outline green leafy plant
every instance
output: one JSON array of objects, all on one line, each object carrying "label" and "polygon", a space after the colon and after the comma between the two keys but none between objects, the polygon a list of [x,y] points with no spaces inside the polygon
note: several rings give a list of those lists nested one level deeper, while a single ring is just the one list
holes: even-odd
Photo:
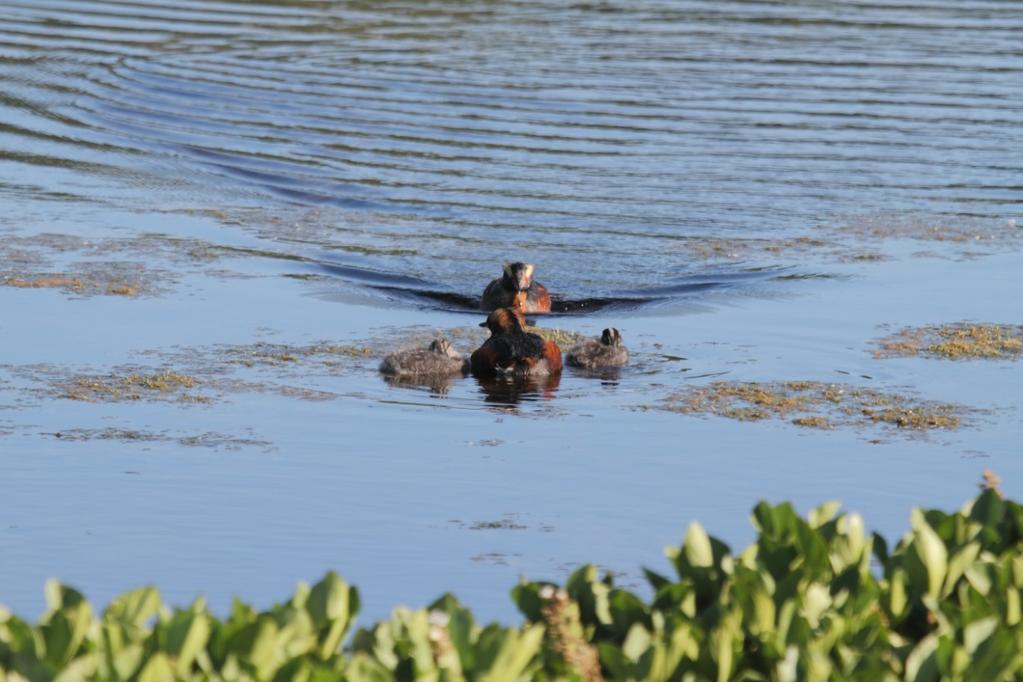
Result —
[{"label": "green leafy plant", "polygon": [[224,619],[211,613],[201,598],[186,608],[168,608],[152,586],[122,594],[98,616],[80,592],[52,581],[46,585],[47,613],[34,625],[0,608],[0,681],[91,680],[154,682],[166,680],[425,680],[511,682],[522,680],[877,680],[1009,680],[1023,677],[1023,506],[1002,497],[994,480],[958,513],[914,510],[909,531],[891,548],[878,534],[868,535],[858,514],[840,514],[836,503],[825,504],[801,518],[789,504],[757,504],[752,513],[757,540],[738,555],[693,522],[680,545],[666,550],[674,575],[645,571],[651,591],[648,599],[617,587],[591,565],[575,571],[563,585],[523,581],[511,593],[525,620],[518,626],[482,625],[450,594],[421,610],[396,609],[390,618],[348,636],[359,609],[359,592],[331,572],[313,586],[300,585],[290,600],[260,612],[237,600]]}]

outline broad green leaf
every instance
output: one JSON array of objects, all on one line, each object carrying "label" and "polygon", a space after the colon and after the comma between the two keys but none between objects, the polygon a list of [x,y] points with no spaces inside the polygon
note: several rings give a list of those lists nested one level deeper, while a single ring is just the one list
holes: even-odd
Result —
[{"label": "broad green leaf", "polygon": [[84,682],[95,679],[95,674],[97,670],[99,657],[95,654],[78,657],[68,663],[59,673],[54,679],[54,682]]},{"label": "broad green leaf", "polygon": [[948,556],[946,546],[924,518],[923,514],[918,510],[914,510],[912,517],[912,524],[915,534],[912,545],[927,573],[928,586],[927,593],[933,597],[940,596],[947,569]]},{"label": "broad green leaf", "polygon": [[939,679],[940,675],[935,654],[938,646],[938,636],[932,633],[920,641],[907,657],[905,679],[910,682],[927,682]]},{"label": "broad green leaf", "polygon": [[816,628],[822,615],[832,604],[831,596],[827,588],[817,583],[811,583],[804,588],[802,604],[803,604],[802,612],[808,621],[811,627]]},{"label": "broad green leaf", "polygon": [[556,590],[556,586],[544,583],[530,583],[523,580],[511,590],[512,600],[526,619],[530,622],[539,622],[543,620],[542,611],[545,600],[538,595],[545,586]]},{"label": "broad green leaf", "polygon": [[949,559],[947,566],[947,573],[941,593],[941,597],[947,597],[955,588],[957,583],[967,569],[973,564],[980,552],[981,548],[979,542],[971,542],[964,546]]},{"label": "broad green leaf", "polygon": [[989,617],[971,623],[965,627],[963,637],[963,642],[968,654],[973,654],[981,643],[982,643],[992,635],[998,627],[998,619],[994,617]]},{"label": "broad green leaf", "polygon": [[335,572],[329,572],[317,583],[311,589],[306,604],[307,609],[318,627],[322,628],[326,626],[328,622],[341,619],[347,621],[349,614],[349,587]]},{"label": "broad green leaf", "polygon": [[506,630],[501,637],[499,647],[488,669],[476,678],[481,682],[515,682],[523,678],[527,668],[538,653],[544,636],[544,629],[542,625],[526,626],[521,632],[513,630]]},{"label": "broad green leaf", "polygon": [[48,663],[58,669],[67,664],[80,648],[92,622],[92,608],[79,592],[54,580],[50,580],[46,582],[45,590],[49,611],[40,630],[45,644],[45,657]]},{"label": "broad green leaf", "polygon": [[991,590],[992,584],[988,566],[973,564],[965,569],[964,574],[966,578],[974,589],[982,595],[987,596]]},{"label": "broad green leaf", "polygon": [[650,647],[652,642],[652,638],[649,632],[640,624],[635,624],[629,630],[625,640],[621,648],[622,653],[633,662],[638,662],[641,656],[645,654]]},{"label": "broad green leaf", "polygon": [[263,615],[254,623],[248,624],[234,636],[229,644],[230,651],[240,660],[253,666],[261,679],[271,677],[273,671],[279,663],[278,656],[277,639],[278,629],[271,616]]},{"label": "broad green leaf", "polygon": [[683,545],[683,552],[690,565],[696,567],[713,567],[713,552],[709,537],[700,523],[693,521],[688,527]]},{"label": "broad green leaf", "polygon": [[667,578],[657,573],[646,568],[643,568],[643,573],[654,592],[669,585],[672,583]]},{"label": "broad green leaf", "polygon": [[156,653],[149,657],[138,676],[137,682],[174,682],[175,678],[173,668],[167,656],[162,653]]},{"label": "broad green leaf", "polygon": [[158,613],[161,605],[160,592],[153,586],[146,586],[123,594],[113,600],[102,615],[105,620],[113,620],[127,629],[127,636],[133,640],[140,638],[146,626]]},{"label": "broad green leaf", "polygon": [[800,679],[798,675],[799,653],[799,649],[794,644],[786,648],[785,657],[777,662],[775,670],[777,678],[780,682],[795,682]]},{"label": "broad green leaf", "polygon": [[837,512],[841,507],[841,503],[837,501],[829,501],[808,512],[807,520],[810,527],[815,529],[832,520]]},{"label": "broad green leaf", "polygon": [[994,527],[1001,521],[1004,511],[1004,503],[1001,497],[995,490],[989,489],[984,489],[970,505],[968,514],[969,518],[975,520],[988,527]]},{"label": "broad green leaf", "polygon": [[1014,638],[1006,629],[997,629],[979,645],[969,665],[969,673],[972,679],[983,680],[993,680],[1018,679],[1020,671],[1023,670],[1023,658],[1018,637]]},{"label": "broad green leaf", "polygon": [[[351,659],[345,669],[345,681],[350,682],[390,682],[395,679],[388,669],[370,657],[365,654],[357,653]],[[333,680],[338,679],[332,676],[328,679]],[[317,682],[316,677],[311,682]]]},{"label": "broad green leaf", "polygon": [[636,676],[630,674],[636,666],[634,661],[629,660],[624,650],[610,643],[603,642],[598,645],[599,657],[603,668],[610,674],[610,679],[618,679],[623,680],[630,679],[636,679]]},{"label": "broad green leaf", "polygon": [[329,572],[322,580],[312,587],[305,605],[316,626],[321,632],[320,646],[318,653],[321,659],[326,659],[337,651],[346,632],[359,608],[359,599],[357,590],[348,586],[335,572]]},{"label": "broad green leaf", "polygon": [[609,625],[612,621],[609,605],[609,597],[610,589],[608,585],[598,579],[598,571],[595,565],[587,564],[573,572],[566,581],[565,589],[571,598],[578,603],[583,623],[589,625],[595,622],[604,625]]},{"label": "broad green leaf", "polygon": [[889,582],[888,603],[889,612],[897,620],[901,620],[905,614],[908,603],[906,588],[907,578],[906,573],[902,568],[898,568],[893,573]]},{"label": "broad green leaf", "polygon": [[1010,589],[1006,590],[1005,619],[1006,624],[1012,626],[1019,624],[1021,620],[1021,605],[1020,592],[1016,589]]},{"label": "broad green leaf", "polygon": [[175,616],[167,626],[164,649],[175,662],[175,668],[177,675],[183,677],[187,674],[200,651],[205,649],[211,630],[208,616],[199,609],[204,605],[196,604],[191,611],[181,612]]}]

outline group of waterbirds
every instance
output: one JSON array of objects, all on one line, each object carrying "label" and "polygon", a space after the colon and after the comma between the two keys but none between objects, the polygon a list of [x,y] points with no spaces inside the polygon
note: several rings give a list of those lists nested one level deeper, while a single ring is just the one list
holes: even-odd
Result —
[{"label": "group of waterbirds", "polygon": [[[381,363],[380,371],[388,375],[405,378],[437,378],[469,373],[481,378],[506,377],[531,377],[557,375],[562,369],[562,352],[556,342],[543,339],[540,335],[526,331],[525,313],[543,313],[551,311],[551,297],[545,287],[531,278],[535,267],[530,263],[512,262],[505,264],[502,276],[490,282],[483,292],[480,305],[482,310],[490,311],[487,319],[479,326],[488,328],[491,335],[468,357],[454,348],[449,340],[443,337],[433,340],[428,347],[394,352],[386,356]],[[620,368],[628,363],[628,353],[616,328],[604,329],[600,339],[585,340],[571,348],[564,356],[568,365],[593,370]]]}]

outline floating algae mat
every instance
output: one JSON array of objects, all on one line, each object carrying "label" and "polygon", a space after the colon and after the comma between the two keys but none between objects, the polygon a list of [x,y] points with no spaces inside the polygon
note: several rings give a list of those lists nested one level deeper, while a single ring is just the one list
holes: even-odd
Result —
[{"label": "floating algae mat", "polygon": [[172,352],[149,351],[142,354],[157,357],[174,368],[119,367],[103,374],[62,372],[60,367],[22,368],[29,378],[50,384],[58,397],[87,402],[147,401],[189,403],[211,403],[226,394],[248,392],[271,392],[293,398],[318,400],[334,398],[334,394],[303,386],[233,378],[235,372],[253,369],[271,371],[279,381],[314,374],[337,374],[351,369],[353,365],[365,365],[375,354],[369,347],[324,342],[307,345],[278,344],[259,342],[245,345],[225,345],[183,349]]},{"label": "floating algae mat", "polygon": [[233,436],[216,432],[204,432],[192,435],[179,435],[143,430],[116,428],[99,428],[95,429],[76,428],[42,434],[64,441],[88,441],[93,440],[141,443],[171,443],[186,447],[202,447],[235,451],[248,447],[258,447],[269,453],[273,448],[273,444],[265,440]]},{"label": "floating algae mat", "polygon": [[71,272],[16,272],[0,273],[0,285],[25,289],[55,289],[81,297],[100,295],[111,295],[133,297],[145,293],[154,293],[160,289],[153,281],[156,277],[141,264],[112,262],[110,263],[89,263],[77,264]]},{"label": "floating algae mat", "polygon": [[545,340],[556,342],[563,351],[587,338],[587,335],[575,331],[552,328],[547,328],[531,326],[527,326],[525,331],[539,335]]},{"label": "floating algae mat", "polygon": [[1003,358],[1016,359],[1023,356],[1023,325],[1011,325],[956,323],[951,324],[902,329],[894,334],[877,341],[878,348],[874,353],[875,357],[882,358],[918,356],[949,359]]},{"label": "floating algae mat", "polygon": [[243,249],[232,249],[200,240],[157,234],[147,234],[124,238],[103,237],[92,239],[66,234],[45,233],[32,235],[4,235],[0,243],[0,286],[28,289],[55,289],[77,299],[99,296],[116,296],[131,297],[163,295],[170,292],[182,273],[201,273],[222,278],[243,276],[238,272],[212,266],[223,257],[239,258],[251,254]]},{"label": "floating algae mat", "polygon": [[916,214],[896,214],[851,215],[830,228],[833,233],[850,236],[866,241],[875,242],[882,239],[906,239],[920,241],[962,243],[980,243],[1004,246],[1015,246],[1023,236],[1016,221],[987,218],[955,218],[947,216],[931,216]]},{"label": "floating algae mat", "polygon": [[365,346],[360,346],[322,342],[309,345],[297,345],[260,342],[246,345],[219,346],[213,351],[219,361],[251,367],[261,365],[277,366],[286,363],[299,363],[306,360],[313,360],[327,367],[337,366],[339,358],[365,358],[373,355],[375,351]]},{"label": "floating algae mat", "polygon": [[796,425],[809,428],[862,427],[878,424],[917,431],[933,429],[958,429],[962,424],[963,416],[972,409],[961,405],[924,400],[912,395],[846,385],[808,381],[765,383],[716,382],[677,393],[666,399],[662,409],[683,414],[708,414],[744,421],[757,421],[769,419],[785,419]]},{"label": "floating algae mat", "polygon": [[1023,233],[1015,221],[996,219],[955,219],[944,216],[886,214],[861,214],[847,216],[819,226],[812,232],[794,236],[744,235],[714,236],[699,234],[673,236],[668,250],[679,251],[701,261],[739,261],[772,258],[790,261],[811,256],[827,262],[862,262],[891,260],[894,254],[884,251],[884,242],[897,241],[922,242],[936,247],[941,242],[950,248],[938,252],[921,250],[912,256],[982,256],[1017,247],[1023,237]]},{"label": "floating algae mat", "polygon": [[113,402],[147,400],[172,400],[184,402],[208,402],[207,397],[188,392],[202,383],[195,377],[171,371],[160,371],[152,372],[138,371],[124,374],[116,372],[104,375],[83,375],[75,376],[64,382],[62,397],[73,400],[89,402]]}]

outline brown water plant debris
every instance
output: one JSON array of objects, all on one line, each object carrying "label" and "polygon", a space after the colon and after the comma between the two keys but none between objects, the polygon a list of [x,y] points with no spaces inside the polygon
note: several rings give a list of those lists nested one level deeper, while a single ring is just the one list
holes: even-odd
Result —
[{"label": "brown water plant debris", "polygon": [[1014,220],[1006,220],[937,216],[914,214],[876,214],[846,217],[833,228],[834,232],[864,240],[875,241],[883,239],[910,239],[919,241],[969,243],[1010,244],[1023,238],[1023,231]]},{"label": "brown water plant debris", "polygon": [[273,444],[269,441],[251,438],[243,438],[212,432],[205,432],[200,434],[187,436],[175,436],[164,433],[115,428],[93,429],[78,428],[45,434],[64,441],[82,441],[99,440],[146,443],[157,442],[174,443],[186,447],[200,447],[235,451],[248,447],[257,447],[265,451],[273,450]]},{"label": "brown water plant debris", "polygon": [[[810,233],[792,236],[734,237],[720,237],[700,235],[684,235],[673,237],[667,248],[686,252],[691,258],[706,261],[739,261],[760,260],[769,256],[792,260],[810,255],[827,261],[850,262],[886,261],[890,256],[879,249],[885,241],[908,240],[949,245],[959,257],[975,257],[1019,244],[1023,239],[1023,228],[1012,220],[955,218],[922,214],[888,214],[839,216],[832,223],[819,226]],[[942,255],[935,251],[922,251],[912,254],[917,257],[937,257]]]},{"label": "brown water plant debris", "polygon": [[23,277],[13,276],[7,276],[2,279],[2,285],[17,288],[51,288],[60,289],[70,293],[83,294],[103,294],[125,296],[138,296],[143,288],[138,284],[115,280],[103,282],[96,280],[89,280],[64,274],[41,274],[37,275],[27,275]]},{"label": "brown water plant debris", "polygon": [[861,427],[879,424],[917,432],[933,429],[957,429],[962,425],[963,415],[973,410],[965,406],[925,400],[913,395],[847,385],[808,381],[791,381],[764,383],[714,382],[703,386],[693,387],[668,397],[662,409],[678,413],[714,415],[744,421],[756,421],[770,419],[786,419],[801,427],[823,429],[839,427]]},{"label": "brown water plant debris", "polygon": [[510,554],[499,552],[486,552],[470,557],[470,561],[478,563],[488,563],[497,566],[509,566],[509,558],[521,557],[521,553],[514,553]]},{"label": "brown water plant debris", "polygon": [[67,276],[68,275],[31,275],[26,277],[7,276],[3,280],[3,285],[19,288],[59,288],[74,291],[78,291],[83,289],[85,285],[80,279]]},{"label": "brown water plant debris", "polygon": [[134,297],[164,293],[173,283],[175,273],[194,272],[222,278],[238,276],[242,273],[213,268],[211,263],[225,257],[241,258],[262,255],[196,240],[158,234],[145,234],[129,237],[115,236],[91,239],[65,234],[41,233],[22,235],[5,235],[0,244],[0,286],[56,289],[77,297],[104,295]]},{"label": "brown water plant debris", "polygon": [[541,336],[544,340],[553,341],[559,345],[563,349],[578,343],[587,338],[587,335],[575,331],[552,328],[548,328],[533,326],[527,326],[525,331]]},{"label": "brown water plant debris", "polygon": [[186,392],[200,385],[200,381],[194,377],[172,371],[140,372],[124,373],[114,373],[103,375],[83,375],[72,377],[63,384],[61,397],[88,402],[115,402],[145,400],[178,400],[184,402],[209,402],[208,397]]},{"label": "brown water plant debris", "polygon": [[219,346],[212,352],[223,361],[248,367],[263,365],[277,366],[315,358],[323,364],[332,365],[332,358],[365,358],[374,357],[374,349],[364,346],[337,344],[323,342],[305,346],[283,344],[261,343],[239,346]]},{"label": "brown water plant debris", "polygon": [[879,358],[919,356],[949,359],[1017,359],[1023,356],[1023,325],[954,323],[950,324],[920,327],[908,327],[877,341],[878,348],[873,355]]},{"label": "brown water plant debris", "polygon": [[151,271],[139,264],[118,262],[104,263],[89,262],[76,264],[67,272],[42,272],[25,269],[0,271],[0,285],[25,289],[58,289],[66,293],[81,296],[110,295],[133,297],[146,293],[154,293],[161,289],[157,282],[166,278],[164,274]]},{"label": "brown water plant debris", "polygon": [[816,415],[814,416],[808,416],[798,417],[792,420],[792,423],[796,425],[810,428],[827,429],[833,428],[830,420],[822,416]]},{"label": "brown water plant debris", "polygon": [[[405,349],[425,346],[438,337],[448,338],[458,350],[468,353],[480,346],[489,336],[489,332],[474,324],[470,326],[441,329],[423,326],[389,328],[367,343],[379,353],[389,352],[398,349]],[[527,325],[525,331],[537,334],[546,340],[553,340],[564,349],[589,337],[585,334],[571,330]],[[485,314],[481,313],[481,321]]]},{"label": "brown water plant debris", "polygon": [[522,530],[527,529],[527,526],[518,522],[512,517],[507,517],[503,519],[492,521],[481,521],[473,523],[469,528],[471,530],[494,530],[498,529],[509,530]]},{"label": "brown water plant debris", "polygon": [[700,235],[675,237],[670,248],[683,251],[693,258],[706,261],[724,261],[747,260],[768,256],[797,256],[809,253],[822,254],[834,259],[842,259],[848,256],[847,248],[832,239],[806,235],[785,238],[757,237],[717,237]]}]

